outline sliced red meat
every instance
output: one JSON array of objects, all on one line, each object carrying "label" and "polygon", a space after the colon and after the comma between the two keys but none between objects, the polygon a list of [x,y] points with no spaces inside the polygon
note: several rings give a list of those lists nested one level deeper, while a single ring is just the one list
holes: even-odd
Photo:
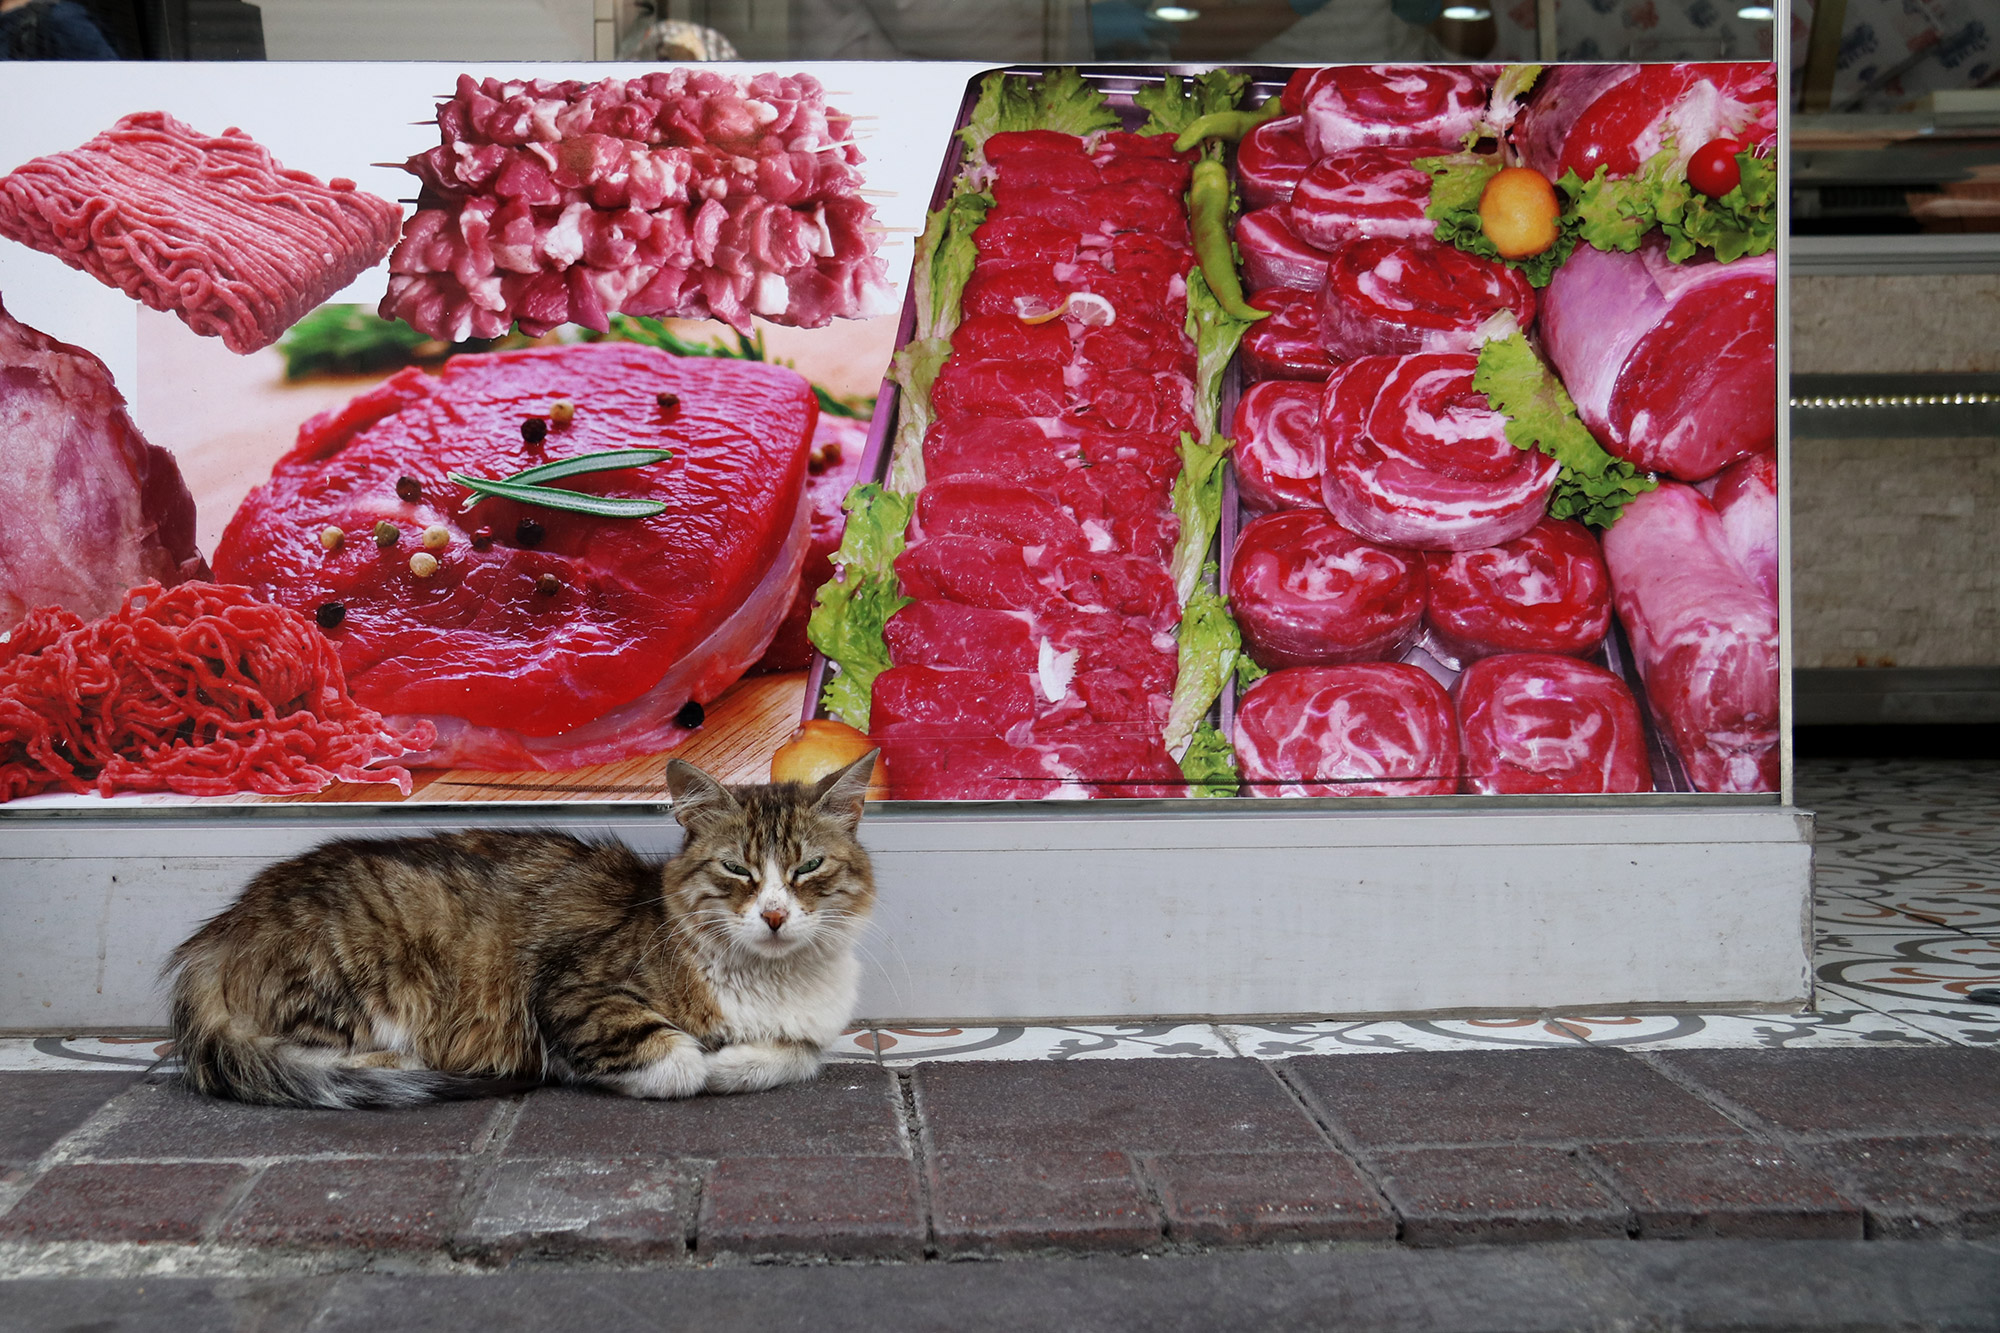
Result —
[{"label": "sliced red meat", "polygon": [[1664,243],[1656,235],[1631,254],[1580,247],[1557,271],[1544,296],[1541,331],[1543,347],[1571,395],[1582,419],[1607,450],[1641,468],[1688,481],[1705,480],[1733,460],[1774,446],[1776,436],[1775,253],[1721,264],[1711,261],[1676,264],[1666,258]]},{"label": "sliced red meat", "polygon": [[1636,703],[1622,680],[1605,669],[1567,656],[1512,652],[1474,662],[1454,684],[1453,695],[1458,712],[1465,791],[1482,794],[1586,794],[1647,792],[1652,789],[1644,732]]},{"label": "sliced red meat", "polygon": [[1431,237],[1435,224],[1425,216],[1433,184],[1429,173],[1411,164],[1414,159],[1436,155],[1436,148],[1370,145],[1343,150],[1318,160],[1306,173],[1292,197],[1288,213],[1292,231],[1304,242],[1327,251],[1367,237]]},{"label": "sliced red meat", "polygon": [[337,177],[324,184],[306,172],[286,169],[244,132],[233,128],[220,136],[204,135],[163,112],[135,112],[75,149],[30,161],[0,180],[0,234],[61,260],[154,309],[175,314],[198,335],[220,336],[231,351],[246,354],[272,344],[290,326],[387,256],[402,222],[400,207]]},{"label": "sliced red meat", "polygon": [[1015,262],[1066,263],[1074,259],[1080,236],[1078,228],[1060,226],[1034,213],[1014,213],[988,217],[974,232],[974,246],[981,263]]},{"label": "sliced red meat", "polygon": [[1696,789],[1709,792],[1770,791],[1778,787],[1779,636],[1776,604],[1754,582],[1730,550],[1721,520],[1707,500],[1691,487],[1667,482],[1630,502],[1602,540],[1619,616],[1627,631],[1655,712],[1663,721]]},{"label": "sliced red meat", "polygon": [[1504,437],[1505,420],[1471,384],[1479,359],[1471,354],[1431,354],[1396,358],[1370,357],[1343,365],[1328,383],[1320,420],[1324,447],[1323,502],[1337,520],[1360,536],[1383,544],[1445,550],[1466,550],[1498,545],[1524,534],[1544,515],[1559,469],[1554,460],[1536,450],[1518,450]]},{"label": "sliced red meat", "polygon": [[195,543],[195,505],[171,453],[147,442],[133,423],[108,368],[89,351],[60,342],[11,318],[0,304],[0,491],[14,499],[0,506],[0,631],[8,630],[34,609],[60,607],[87,621],[118,611],[128,590],[151,579],[167,585],[209,576]]},{"label": "sliced red meat", "polygon": [[1055,481],[1082,462],[1082,442],[1074,438],[1051,437],[1036,420],[978,416],[946,416],[934,422],[923,441],[924,473],[930,481],[966,474],[1009,476],[1025,482]]},{"label": "sliced red meat", "polygon": [[1423,558],[1415,553],[1373,545],[1353,535],[1318,510],[1292,510],[1258,517],[1243,528],[1233,554],[1228,591],[1230,605],[1253,661],[1267,669],[1330,665],[1395,658],[1415,641],[1425,606]]},{"label": "sliced red meat", "polygon": [[1763,592],[1775,602],[1778,598],[1779,560],[1777,469],[1775,450],[1750,455],[1726,467],[1706,489],[1721,520],[1728,547]]},{"label": "sliced red meat", "polygon": [[[1183,302],[1169,290],[1171,277],[1185,274],[1194,264],[1193,252],[1187,244],[1143,232],[1118,232],[1110,235],[1087,238],[1079,247],[1079,258],[1088,258],[1119,274],[1142,278],[1157,285],[1149,309],[1121,312],[1121,318],[1132,320]],[[1179,322],[1168,320],[1169,326],[1178,331]]]},{"label": "sliced red meat", "polygon": [[1160,561],[1112,552],[1067,554],[1058,561],[1055,573],[1064,597],[1077,606],[1111,610],[1143,620],[1155,628],[1168,628],[1179,621],[1179,600],[1173,580]]},{"label": "sliced red meat", "polygon": [[[563,768],[658,752],[687,734],[672,719],[687,701],[710,702],[762,654],[794,594],[809,540],[804,480],[818,405],[806,379],[772,364],[676,356],[630,343],[604,342],[453,358],[438,376],[414,368],[302,426],[298,443],[231,519],[214,556],[218,575],[311,618],[335,603],[345,611],[333,635],[356,700],[394,717],[434,720],[440,740],[427,763],[468,768]],[[659,500],[667,509],[649,518],[607,519],[491,499],[464,513],[469,494],[444,474],[504,477],[532,465],[605,449],[658,444],[674,452],[664,463],[567,479],[577,491]],[[560,399],[576,404],[573,423],[532,447],[523,440],[522,422]],[[435,574],[419,578],[409,565],[420,534],[433,525],[447,533]],[[329,525],[351,535],[332,552],[319,539]],[[396,529],[395,545],[377,546],[377,523]],[[663,416],[657,398],[677,394],[679,410]],[[417,483],[419,499],[400,497],[403,478]]]},{"label": "sliced red meat", "polygon": [[1178,437],[1171,433],[1148,434],[1108,431],[1079,426],[1076,437],[1084,459],[1094,467],[1115,463],[1124,464],[1143,474],[1155,488],[1169,487],[1181,468]]},{"label": "sliced red meat", "polygon": [[1072,147],[1066,151],[1035,149],[1013,153],[995,162],[996,180],[1013,187],[1045,187],[1066,190],[1089,190],[1105,183],[1097,165]]},{"label": "sliced red meat", "polygon": [[885,641],[896,664],[1035,673],[1049,678],[1041,693],[1063,695],[1062,683],[1078,673],[1118,670],[1128,672],[1147,689],[1164,693],[1172,689],[1177,656],[1172,636],[1156,634],[1142,624],[1114,614],[1046,606],[1037,610],[1007,610],[971,606],[947,601],[915,601],[898,611],[886,624]]},{"label": "sliced red meat", "polygon": [[1353,241],[1333,253],[1320,307],[1320,341],[1335,361],[1371,355],[1403,355],[1421,352],[1472,352],[1491,336],[1529,327],[1537,310],[1534,289],[1521,274],[1505,265],[1423,237],[1382,237]]},{"label": "sliced red meat", "polygon": [[1048,490],[1079,523],[1093,546],[1108,537],[1111,549],[1164,562],[1175,547],[1181,529],[1167,492],[1136,468],[1115,463],[1075,469],[1053,483]]},{"label": "sliced red meat", "polygon": [[999,179],[992,187],[997,207],[989,214],[988,222],[1022,216],[1037,216],[1058,227],[1080,233],[1148,232],[1185,245],[1189,237],[1186,215],[1177,193],[1145,182],[1127,182],[1084,191],[1068,191],[1045,186],[1013,185]]},{"label": "sliced red meat", "polygon": [[1286,287],[1316,293],[1324,283],[1330,254],[1300,239],[1289,224],[1285,207],[1269,207],[1244,214],[1237,222],[1235,234],[1245,283],[1253,288]]},{"label": "sliced red meat", "polygon": [[1250,512],[1321,508],[1322,443],[1319,426],[1322,387],[1310,381],[1270,380],[1253,384],[1239,400],[1232,433],[1236,445],[1231,453],[1241,504]]},{"label": "sliced red meat", "polygon": [[1038,711],[1033,678],[1024,672],[945,669],[923,665],[897,665],[879,673],[873,684],[870,717],[873,727],[892,727],[902,723],[916,723],[943,729],[955,729],[967,735],[1004,735],[1013,727],[1031,722]]},{"label": "sliced red meat", "polygon": [[804,671],[810,664],[813,649],[806,634],[817,591],[834,573],[831,557],[843,540],[846,516],[841,504],[858,477],[869,430],[869,421],[822,412],[815,427],[808,470],[808,501],[811,511],[811,541],[797,594],[766,651],[752,669],[753,673]]},{"label": "sliced red meat", "polygon": [[1139,737],[1117,728],[1072,726],[1031,734],[1022,739],[949,735],[921,725],[905,724],[875,730],[873,738],[881,743],[892,798],[918,800],[991,800],[1179,797],[1185,793],[1185,783],[1176,764],[1158,739]]},{"label": "sliced red meat", "polygon": [[1245,209],[1259,209],[1287,202],[1300,179],[1312,164],[1315,156],[1305,143],[1302,120],[1296,115],[1288,115],[1256,127],[1240,142],[1235,163],[1237,183]]},{"label": "sliced red meat", "polygon": [[937,415],[979,415],[1013,418],[1024,416],[1054,416],[1064,411],[1068,397],[1062,365],[1047,362],[1020,360],[967,360],[956,355],[946,359],[932,387],[932,408]]},{"label": "sliced red meat", "polygon": [[943,599],[974,606],[1001,609],[1032,609],[1061,600],[1055,585],[1045,584],[1029,566],[1019,546],[993,538],[948,535],[927,537],[910,545],[894,561],[903,594],[918,599]]},{"label": "sliced red meat", "polygon": [[1181,347],[1179,338],[1156,324],[1150,327],[1140,319],[1120,319],[1110,326],[1085,329],[1076,346],[1077,358],[1088,367],[1106,371],[1139,371],[1176,377],[1190,383],[1195,368],[1192,357]]},{"label": "sliced red meat", "polygon": [[1072,358],[1072,345],[1068,330],[1062,321],[1028,324],[1012,313],[978,315],[962,320],[951,334],[952,361],[973,361],[1002,359],[1024,362],[1066,364]]},{"label": "sliced red meat", "polygon": [[1082,142],[1077,136],[1046,130],[1002,131],[989,136],[981,149],[988,163],[998,168],[1014,156],[1051,154],[1084,157]]},{"label": "sliced red meat", "polygon": [[1401,662],[1282,669],[1256,682],[1237,703],[1233,739],[1247,794],[1256,797],[1440,795],[1457,791],[1459,762],[1455,719],[1449,695],[1426,672]]},{"label": "sliced red meat", "polygon": [[1681,163],[1711,140],[1727,137],[1754,149],[1776,142],[1776,79],[1773,65],[1763,61],[1660,65],[1557,65],[1547,71],[1515,134],[1527,162],[1555,180],[1571,169],[1588,181],[1601,166],[1614,178],[1629,176],[1671,140]]},{"label": "sliced red meat", "polygon": [[1344,65],[1316,70],[1304,88],[1301,105],[1303,137],[1316,159],[1346,148],[1369,144],[1409,144],[1456,150],[1482,119],[1489,99],[1489,82],[1471,67],[1436,65]]},{"label": "sliced red meat", "polygon": [[1434,654],[1456,666],[1501,653],[1552,653],[1578,656],[1590,654],[1602,643],[1611,619],[1610,583],[1596,538],[1580,523],[1545,517],[1522,536],[1494,547],[1427,553],[1428,607],[1426,618]]},{"label": "sliced red meat", "polygon": [[1095,541],[1058,502],[1023,486],[989,475],[966,474],[932,481],[919,493],[916,512],[918,526],[925,536],[955,535],[995,539],[1033,550],[1046,550],[1052,554],[1110,548],[1110,534],[1101,532]]},{"label": "sliced red meat", "polygon": [[[1192,427],[1193,384],[1186,376],[1178,373],[1125,368],[1109,370],[1087,365],[1076,368],[1068,377],[1069,411],[1079,422],[1111,431],[1144,434],[1174,433]],[[1035,413],[1041,399],[1023,399],[1022,413]]]},{"label": "sliced red meat", "polygon": [[1021,261],[982,263],[976,266],[962,293],[961,310],[967,317],[992,316],[1019,319],[1045,315],[1062,307],[1070,287],[1058,279],[1052,262]]},{"label": "sliced red meat", "polygon": [[1320,294],[1277,286],[1255,291],[1248,299],[1248,304],[1271,313],[1248,328],[1240,342],[1240,361],[1245,374],[1253,380],[1272,379],[1325,380],[1335,365],[1320,341]]}]

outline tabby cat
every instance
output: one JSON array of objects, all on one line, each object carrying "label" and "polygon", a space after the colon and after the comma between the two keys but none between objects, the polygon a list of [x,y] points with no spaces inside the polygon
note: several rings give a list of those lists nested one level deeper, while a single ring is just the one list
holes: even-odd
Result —
[{"label": "tabby cat", "polygon": [[656,1099],[757,1090],[811,1077],[855,1007],[858,975],[852,942],[875,897],[870,860],[855,837],[874,753],[809,787],[794,783],[727,788],[681,760],[666,769],[675,815],[687,832],[681,853],[662,864],[616,846],[545,832],[479,831],[403,840],[338,840],[259,873],[238,900],[175,950],[172,1022],[185,1080],[203,1093],[267,1104],[340,1107],[387,1106],[478,1095],[559,1079]]}]

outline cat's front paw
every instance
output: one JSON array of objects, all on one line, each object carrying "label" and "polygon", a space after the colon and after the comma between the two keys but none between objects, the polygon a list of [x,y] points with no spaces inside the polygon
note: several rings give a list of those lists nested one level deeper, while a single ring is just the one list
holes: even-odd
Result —
[{"label": "cat's front paw", "polygon": [[821,1050],[806,1044],[756,1042],[725,1046],[707,1055],[706,1090],[712,1093],[735,1093],[759,1091],[813,1077],[821,1064]]},{"label": "cat's front paw", "polygon": [[698,1043],[685,1036],[676,1035],[664,1054],[646,1064],[606,1080],[612,1086],[630,1096],[658,1099],[684,1098],[702,1091],[708,1079],[707,1058]]}]

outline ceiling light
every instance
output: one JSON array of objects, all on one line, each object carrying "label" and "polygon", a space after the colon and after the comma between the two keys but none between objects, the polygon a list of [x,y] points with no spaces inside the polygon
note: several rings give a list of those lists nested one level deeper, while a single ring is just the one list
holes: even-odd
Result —
[{"label": "ceiling light", "polygon": [[1200,18],[1199,10],[1176,4],[1159,4],[1148,10],[1148,17],[1169,22],[1188,22]]},{"label": "ceiling light", "polygon": [[1747,5],[1737,10],[1737,17],[1746,21],[1761,22],[1771,22],[1774,17],[1774,9],[1766,5]]},{"label": "ceiling light", "polygon": [[1484,21],[1492,17],[1492,11],[1486,7],[1467,5],[1454,5],[1443,9],[1442,17],[1447,20],[1459,22],[1475,22]]}]

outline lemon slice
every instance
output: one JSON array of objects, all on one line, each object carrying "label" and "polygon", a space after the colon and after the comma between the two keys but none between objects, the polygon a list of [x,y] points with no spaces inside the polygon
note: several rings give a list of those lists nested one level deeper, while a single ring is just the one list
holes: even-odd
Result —
[{"label": "lemon slice", "polygon": [[1037,325],[1066,316],[1074,316],[1079,324],[1088,327],[1101,327],[1111,325],[1116,319],[1115,307],[1108,299],[1090,292],[1074,291],[1069,293],[1062,305],[1056,308],[1025,314],[1022,300],[1017,302],[1017,316],[1024,324]]}]

